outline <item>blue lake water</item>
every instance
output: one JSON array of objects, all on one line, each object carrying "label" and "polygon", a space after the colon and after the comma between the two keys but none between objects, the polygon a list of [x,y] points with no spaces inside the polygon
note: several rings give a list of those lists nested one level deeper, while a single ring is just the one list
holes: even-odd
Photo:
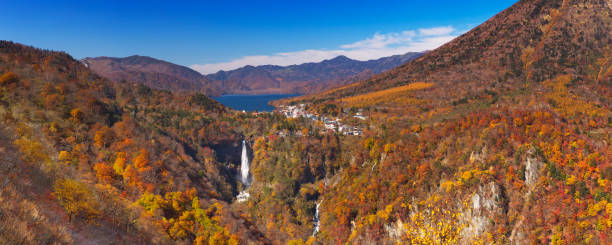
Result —
[{"label": "blue lake water", "polygon": [[225,95],[218,97],[212,98],[224,105],[233,109],[243,111],[241,110],[250,111],[270,111],[274,110],[274,107],[268,104],[271,101],[289,97],[299,96],[299,94],[267,94],[265,95]]}]

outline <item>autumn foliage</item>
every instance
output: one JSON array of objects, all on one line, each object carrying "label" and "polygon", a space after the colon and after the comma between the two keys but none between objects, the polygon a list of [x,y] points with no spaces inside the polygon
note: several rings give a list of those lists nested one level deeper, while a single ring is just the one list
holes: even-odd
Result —
[{"label": "autumn foliage", "polygon": [[56,182],[53,187],[56,196],[60,203],[64,208],[70,219],[74,217],[79,217],[91,222],[93,222],[100,213],[98,209],[98,205],[93,192],[85,184],[69,179],[61,179]]},{"label": "autumn foliage", "polygon": [[[521,1],[516,6],[448,44],[398,69],[322,94],[287,100],[304,106],[310,113],[362,129],[361,135],[347,135],[324,128],[323,119],[287,118],[277,113],[242,113],[229,110],[201,94],[177,94],[127,82],[114,84],[94,74],[69,55],[0,41],[0,70],[5,84],[16,76],[23,86],[13,89],[0,88],[0,155],[2,162],[3,200],[0,204],[1,215],[23,213],[21,224],[46,234],[41,223],[66,225],[68,241],[89,235],[108,239],[108,243],[152,244],[192,243],[199,244],[284,244],[501,243],[609,244],[611,239],[612,194],[611,133],[612,128],[609,32],[595,31],[609,29],[609,7],[602,2]],[[253,182],[247,187],[236,178],[240,169],[242,140],[246,141]],[[47,207],[44,217],[61,217],[33,220],[35,205]],[[319,213],[320,230],[313,235],[316,209]],[[235,196],[243,190],[251,196],[239,203]],[[20,202],[12,202],[12,196],[22,195]],[[53,243],[38,237],[39,244]],[[19,207],[15,213],[6,206]]]},{"label": "autumn foliage", "polygon": [[19,80],[18,76],[15,74],[11,72],[8,72],[0,76],[0,86],[8,86],[6,85],[17,83]]}]

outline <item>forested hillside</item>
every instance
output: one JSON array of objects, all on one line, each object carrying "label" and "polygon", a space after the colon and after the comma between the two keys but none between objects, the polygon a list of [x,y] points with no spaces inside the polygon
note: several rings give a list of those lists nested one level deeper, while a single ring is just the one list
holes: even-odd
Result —
[{"label": "forested hillside", "polygon": [[[304,119],[290,119],[278,114],[256,114],[231,111],[200,93],[183,94],[157,90],[133,82],[115,83],[95,75],[78,61],[64,53],[39,49],[2,40],[0,44],[0,80],[0,151],[3,162],[0,177],[3,187],[0,202],[0,212],[4,218],[0,223],[0,242],[9,244],[82,243],[105,244],[109,243],[128,244],[240,244],[244,243],[267,244],[283,244],[293,240],[307,240],[312,234],[314,206],[319,191],[313,183],[337,172],[344,163],[340,161],[341,142],[339,136],[325,131],[315,122]],[[248,202],[236,203],[237,192],[245,189],[237,178],[242,139],[248,142],[254,182],[248,190],[252,195]],[[296,149],[303,149],[297,156]]]},{"label": "forested hillside", "polygon": [[[1,40],[0,46],[0,197],[0,243],[13,244],[391,244],[553,243],[558,244],[610,244],[612,224],[612,49],[612,3],[602,0],[523,0],[460,37],[400,67],[347,86],[317,94],[275,102],[279,105],[293,105],[315,116],[290,118],[278,113],[244,113],[230,110],[200,93],[175,93],[150,88],[131,81],[116,84],[93,74],[89,69],[65,53],[43,50]],[[243,139],[252,181],[239,180]],[[333,123],[360,130],[355,135],[342,133]]]},{"label": "forested hillside", "polygon": [[369,119],[369,126],[350,162],[350,166],[337,177],[322,187],[321,231],[318,237],[330,242],[379,243],[391,240],[419,243],[472,243],[478,241],[489,243],[580,243],[605,244],[610,242],[612,207],[610,196],[612,175],[611,156],[612,114],[610,110],[612,99],[612,4],[608,1],[532,1],[519,2],[471,31],[413,61],[393,70],[351,85],[317,94],[276,102],[280,104],[306,104],[309,111],[349,118],[359,111]]},{"label": "forested hillside", "polygon": [[2,135],[0,149],[3,153],[2,177],[3,181],[1,212],[4,218],[0,230],[2,243],[85,243],[166,244],[174,241],[235,243],[240,240],[262,242],[267,241],[252,225],[233,212],[228,203],[236,191],[231,168],[216,160],[213,148],[229,148],[241,137],[239,132],[229,127],[231,114],[219,104],[198,93],[185,97],[151,89],[143,85],[113,84],[91,73],[88,69],[65,53],[52,52],[3,41],[0,45],[0,80]]}]

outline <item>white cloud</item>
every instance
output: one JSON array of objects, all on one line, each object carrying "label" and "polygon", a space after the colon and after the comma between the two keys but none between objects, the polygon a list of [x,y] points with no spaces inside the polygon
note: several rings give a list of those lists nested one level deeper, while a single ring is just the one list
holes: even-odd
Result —
[{"label": "white cloud", "polygon": [[416,38],[416,32],[412,31],[404,31],[400,33],[381,34],[377,33],[371,38],[353,43],[340,46],[340,48],[345,49],[366,48],[370,49],[373,48],[377,49],[384,48],[390,45],[405,43],[412,41],[415,36]]},{"label": "white cloud", "polygon": [[307,63],[308,62],[318,62],[338,56],[343,55],[356,60],[368,60],[373,59],[410,52],[416,52],[434,49],[455,38],[460,33],[452,27],[448,26],[422,29],[383,34],[377,33],[367,39],[348,44],[342,45],[337,49],[329,50],[305,50],[293,52],[279,53],[270,55],[247,56],[227,62],[207,64],[196,64],[189,66],[193,69],[203,74],[208,74],[223,70],[233,70],[248,65],[258,66],[259,65],[279,65],[283,66]]},{"label": "white cloud", "polygon": [[439,27],[424,29],[419,29],[419,34],[422,36],[434,36],[449,35],[454,32],[455,32],[455,29],[452,27],[449,26],[445,27]]}]

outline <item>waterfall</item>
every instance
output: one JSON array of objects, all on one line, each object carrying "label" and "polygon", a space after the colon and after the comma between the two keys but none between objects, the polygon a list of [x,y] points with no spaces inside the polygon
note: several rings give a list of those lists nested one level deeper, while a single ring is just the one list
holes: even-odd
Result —
[{"label": "waterfall", "polygon": [[243,183],[243,190],[239,193],[237,197],[236,197],[238,202],[243,202],[247,200],[249,198],[250,194],[246,190],[250,184],[251,181],[249,172],[250,170],[248,155],[247,152],[246,143],[243,139],[242,144],[242,151],[241,158],[240,175],[238,176],[239,180]]},{"label": "waterfall", "polygon": [[250,185],[249,172],[249,167],[250,169],[246,145],[245,141],[243,139],[242,144],[242,153],[241,157],[240,178],[241,182],[247,187]]},{"label": "waterfall", "polygon": [[314,219],[314,228],[312,236],[314,236],[319,232],[320,228],[319,208],[323,201],[324,200],[322,200],[317,203],[316,202],[316,207]]}]

